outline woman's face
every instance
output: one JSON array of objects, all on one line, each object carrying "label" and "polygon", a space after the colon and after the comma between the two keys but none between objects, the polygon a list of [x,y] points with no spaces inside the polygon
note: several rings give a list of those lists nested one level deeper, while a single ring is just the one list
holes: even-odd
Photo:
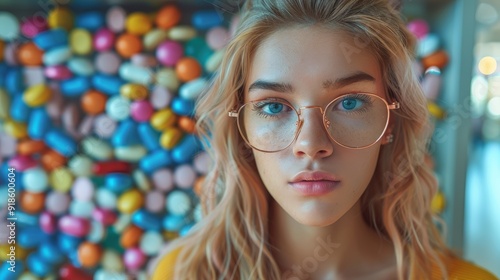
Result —
[{"label": "woman's face", "polygon": [[[291,28],[278,31],[262,42],[255,54],[246,84],[245,95],[245,102],[274,97],[286,100],[296,108],[314,105],[324,107],[336,97],[350,93],[372,93],[385,99],[383,82],[379,64],[366,45],[358,38],[354,38],[341,31],[334,31],[319,27]],[[342,147],[330,139],[323,125],[319,109],[304,109],[302,113],[304,122],[295,142],[282,151],[271,153],[253,151],[258,171],[265,186],[276,202],[293,218],[301,224],[313,226],[326,226],[335,222],[354,206],[369,184],[375,169],[382,140],[370,147],[358,150]],[[327,192],[306,193],[299,191],[290,183],[300,171],[323,171],[335,177],[336,183],[327,183]],[[267,86],[251,86],[257,81],[264,81],[270,83],[279,83],[286,86],[273,87]]]}]

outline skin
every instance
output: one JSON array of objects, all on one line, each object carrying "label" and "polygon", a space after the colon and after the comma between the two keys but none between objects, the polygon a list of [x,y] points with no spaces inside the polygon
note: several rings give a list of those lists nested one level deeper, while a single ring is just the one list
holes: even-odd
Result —
[{"label": "skin", "polygon": [[[305,109],[303,113],[304,123],[295,142],[283,151],[268,153],[253,150],[256,165],[261,178],[272,199],[270,203],[270,242],[275,256],[287,279],[396,279],[395,259],[392,243],[379,235],[364,222],[361,213],[359,199],[367,187],[373,175],[383,140],[368,148],[357,150],[341,147],[330,139],[323,126],[320,111],[316,109]],[[245,102],[268,97],[279,97],[287,100],[296,107],[314,105],[325,106],[334,98],[345,93],[360,92],[373,93],[385,99],[384,84],[379,64],[367,47],[356,47],[357,41],[342,31],[312,26],[306,27],[292,27],[275,32],[261,43],[255,54],[246,85]],[[342,181],[335,190],[321,196],[305,196],[294,191],[288,184],[297,173],[304,170],[321,170],[334,175]],[[291,92],[260,88],[249,91],[250,85],[259,80],[290,84]],[[341,85],[334,82],[340,78],[363,72],[371,76],[374,80],[363,80]],[[333,81],[329,88],[323,88],[327,80]],[[330,244],[327,249],[323,244]]]}]

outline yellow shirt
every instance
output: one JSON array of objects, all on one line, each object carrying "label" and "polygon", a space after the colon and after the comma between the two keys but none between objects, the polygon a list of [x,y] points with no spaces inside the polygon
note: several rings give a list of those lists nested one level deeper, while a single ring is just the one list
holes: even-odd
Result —
[{"label": "yellow shirt", "polygon": [[[453,259],[448,263],[449,279],[452,280],[496,280],[500,279],[484,269],[469,262],[459,259]],[[152,275],[152,280],[169,280],[173,279],[174,265],[177,257],[181,249],[177,249],[163,257],[158,263]],[[441,280],[439,269],[432,271],[432,280]]]}]

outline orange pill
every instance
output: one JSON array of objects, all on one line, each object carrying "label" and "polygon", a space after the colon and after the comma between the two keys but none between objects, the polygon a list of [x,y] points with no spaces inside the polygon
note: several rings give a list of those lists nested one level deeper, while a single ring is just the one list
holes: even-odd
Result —
[{"label": "orange pill", "polygon": [[83,110],[87,113],[91,115],[96,115],[101,113],[104,112],[107,100],[107,96],[104,94],[96,90],[89,90],[82,96],[81,101],[81,106]]},{"label": "orange pill", "polygon": [[202,72],[202,68],[201,66],[196,59],[188,57],[186,57],[179,60],[176,65],[176,69],[175,69],[178,79],[184,82],[187,82],[195,79],[201,76]]},{"label": "orange pill", "polygon": [[181,13],[179,9],[175,6],[173,5],[167,5],[160,9],[156,16],[156,24],[159,28],[164,29],[168,29],[174,26],[180,21],[181,17]]},{"label": "orange pill", "polygon": [[184,131],[191,134],[195,133],[195,120],[192,119],[192,118],[185,116],[180,116],[178,120],[178,126]]},{"label": "orange pill", "polygon": [[198,197],[201,197],[202,194],[203,182],[205,178],[205,176],[200,176],[195,180],[194,187],[193,186],[194,191]]},{"label": "orange pill", "polygon": [[85,241],[86,242],[82,242],[78,248],[78,258],[81,265],[86,268],[90,268],[94,267],[98,264],[100,263],[103,252],[102,248],[97,244],[91,242]]},{"label": "orange pill", "polygon": [[443,50],[441,50],[423,58],[422,61],[422,65],[424,66],[424,70],[432,66],[439,67],[437,68],[443,69],[448,63],[449,59],[448,54]]},{"label": "orange pill", "polygon": [[18,49],[17,54],[18,61],[22,64],[26,66],[37,66],[42,65],[43,60],[42,60],[44,52],[36,46],[33,42],[29,42],[24,44]]},{"label": "orange pill", "polygon": [[53,150],[49,150],[42,154],[41,160],[43,167],[49,172],[54,170],[65,165],[68,159],[64,157],[64,156]]},{"label": "orange pill", "polygon": [[40,212],[44,209],[45,203],[45,193],[41,192],[42,193],[36,193],[27,191],[23,191],[21,194],[20,201],[20,206],[22,210],[30,214],[35,214]]},{"label": "orange pill", "polygon": [[121,56],[125,58],[129,58],[135,54],[140,53],[143,47],[140,37],[129,33],[124,33],[116,40],[115,47],[117,51]]},{"label": "orange pill", "polygon": [[4,41],[0,40],[0,61],[2,61],[3,60],[5,45]]},{"label": "orange pill", "polygon": [[134,225],[130,225],[132,226],[129,226],[123,231],[121,236],[120,241],[121,246],[125,248],[129,248],[137,245],[139,242],[143,233],[142,229]]},{"label": "orange pill", "polygon": [[47,146],[45,145],[43,141],[30,139],[28,139],[21,141],[17,146],[17,152],[22,155],[31,155],[44,152],[46,150]]}]

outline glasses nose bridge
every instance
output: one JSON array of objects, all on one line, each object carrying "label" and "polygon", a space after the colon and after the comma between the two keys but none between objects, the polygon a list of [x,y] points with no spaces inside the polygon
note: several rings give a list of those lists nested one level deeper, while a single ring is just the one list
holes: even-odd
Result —
[{"label": "glasses nose bridge", "polygon": [[302,110],[307,109],[319,109],[320,111],[320,113],[323,117],[324,112],[324,108],[320,106],[316,106],[312,105],[310,106],[301,106],[298,110],[299,118],[302,117],[303,117],[302,114]]}]

